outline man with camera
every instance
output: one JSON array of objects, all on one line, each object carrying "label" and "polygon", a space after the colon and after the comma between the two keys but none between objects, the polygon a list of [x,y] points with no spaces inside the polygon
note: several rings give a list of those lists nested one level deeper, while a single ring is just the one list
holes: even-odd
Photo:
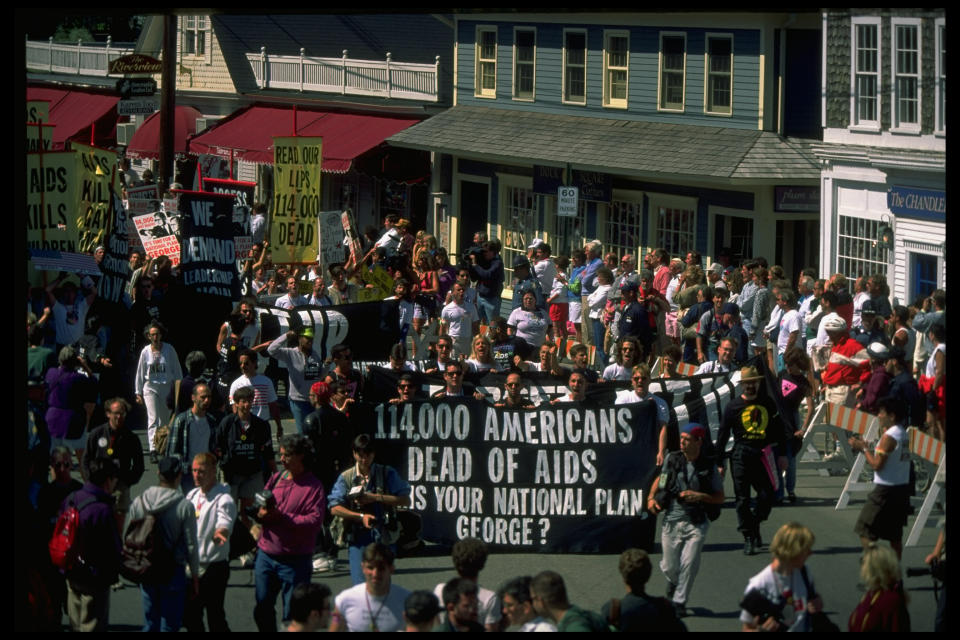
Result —
[{"label": "man with camera", "polygon": [[367,433],[356,436],[353,445],[353,454],[356,465],[342,473],[337,480],[329,497],[331,514],[336,517],[331,529],[338,546],[348,546],[350,568],[352,583],[356,585],[364,581],[362,566],[363,549],[373,541],[392,546],[399,539],[401,531],[395,508],[410,506],[411,487],[396,470],[389,466],[374,464],[375,452],[375,442]]},{"label": "man with camera", "polygon": [[274,474],[267,483],[264,490],[256,494],[250,515],[262,525],[263,532],[258,542],[258,552],[254,570],[256,601],[254,616],[259,632],[277,632],[275,609],[277,595],[282,591],[284,624],[290,621],[290,602],[293,589],[299,584],[311,581],[312,557],[317,536],[322,527],[326,505],[323,485],[307,467],[313,448],[309,439],[299,434],[289,434],[282,439],[279,447],[281,460],[284,470]]},{"label": "man with camera", "polygon": [[504,270],[500,252],[501,247],[499,241],[491,240],[482,243],[479,250],[471,249],[468,254],[470,269],[470,276],[477,281],[478,309],[482,321],[489,324],[493,318],[499,316],[500,300],[504,282]]}]

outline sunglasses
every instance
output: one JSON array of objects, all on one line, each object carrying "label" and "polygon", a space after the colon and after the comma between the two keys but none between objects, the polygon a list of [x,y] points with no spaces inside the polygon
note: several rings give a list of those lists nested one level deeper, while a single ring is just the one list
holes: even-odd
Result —
[{"label": "sunglasses", "polygon": [[407,389],[414,388],[414,385],[408,384],[402,384],[398,385],[398,388],[403,389]]}]

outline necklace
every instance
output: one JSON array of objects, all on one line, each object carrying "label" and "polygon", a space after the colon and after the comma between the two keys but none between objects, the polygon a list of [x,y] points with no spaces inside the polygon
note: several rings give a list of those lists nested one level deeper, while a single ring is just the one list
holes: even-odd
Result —
[{"label": "necklace", "polygon": [[365,590],[365,594],[367,607],[370,618],[369,631],[379,631],[377,624],[377,619],[379,615],[384,607],[389,596],[389,593],[385,596],[376,613],[373,613],[372,608],[370,603],[369,592]]}]

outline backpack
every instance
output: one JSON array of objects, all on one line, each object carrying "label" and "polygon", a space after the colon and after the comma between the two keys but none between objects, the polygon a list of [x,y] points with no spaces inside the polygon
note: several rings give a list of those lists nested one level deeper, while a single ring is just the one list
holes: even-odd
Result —
[{"label": "backpack", "polygon": [[96,497],[91,497],[79,505],[75,504],[75,494],[71,494],[69,504],[60,514],[55,524],[53,534],[48,544],[48,548],[52,565],[62,572],[70,571],[82,563],[82,551],[79,537],[80,521],[80,511],[90,504],[96,501]]},{"label": "backpack", "polygon": [[[158,517],[161,512],[147,512],[144,516],[131,521],[124,532],[120,572],[123,577],[137,584],[165,584],[172,579],[176,565],[173,549],[167,547],[162,538]],[[139,499],[143,501],[142,495]]]}]

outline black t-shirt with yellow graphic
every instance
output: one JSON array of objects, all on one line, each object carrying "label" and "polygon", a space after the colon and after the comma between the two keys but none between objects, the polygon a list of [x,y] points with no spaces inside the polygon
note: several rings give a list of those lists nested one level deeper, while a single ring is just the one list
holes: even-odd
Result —
[{"label": "black t-shirt with yellow graphic", "polygon": [[765,395],[760,395],[755,400],[747,401],[738,396],[726,407],[719,431],[717,444],[720,451],[724,451],[728,439],[732,435],[735,443],[740,443],[759,448],[772,444],[783,447],[786,437],[785,425],[772,399]]}]

